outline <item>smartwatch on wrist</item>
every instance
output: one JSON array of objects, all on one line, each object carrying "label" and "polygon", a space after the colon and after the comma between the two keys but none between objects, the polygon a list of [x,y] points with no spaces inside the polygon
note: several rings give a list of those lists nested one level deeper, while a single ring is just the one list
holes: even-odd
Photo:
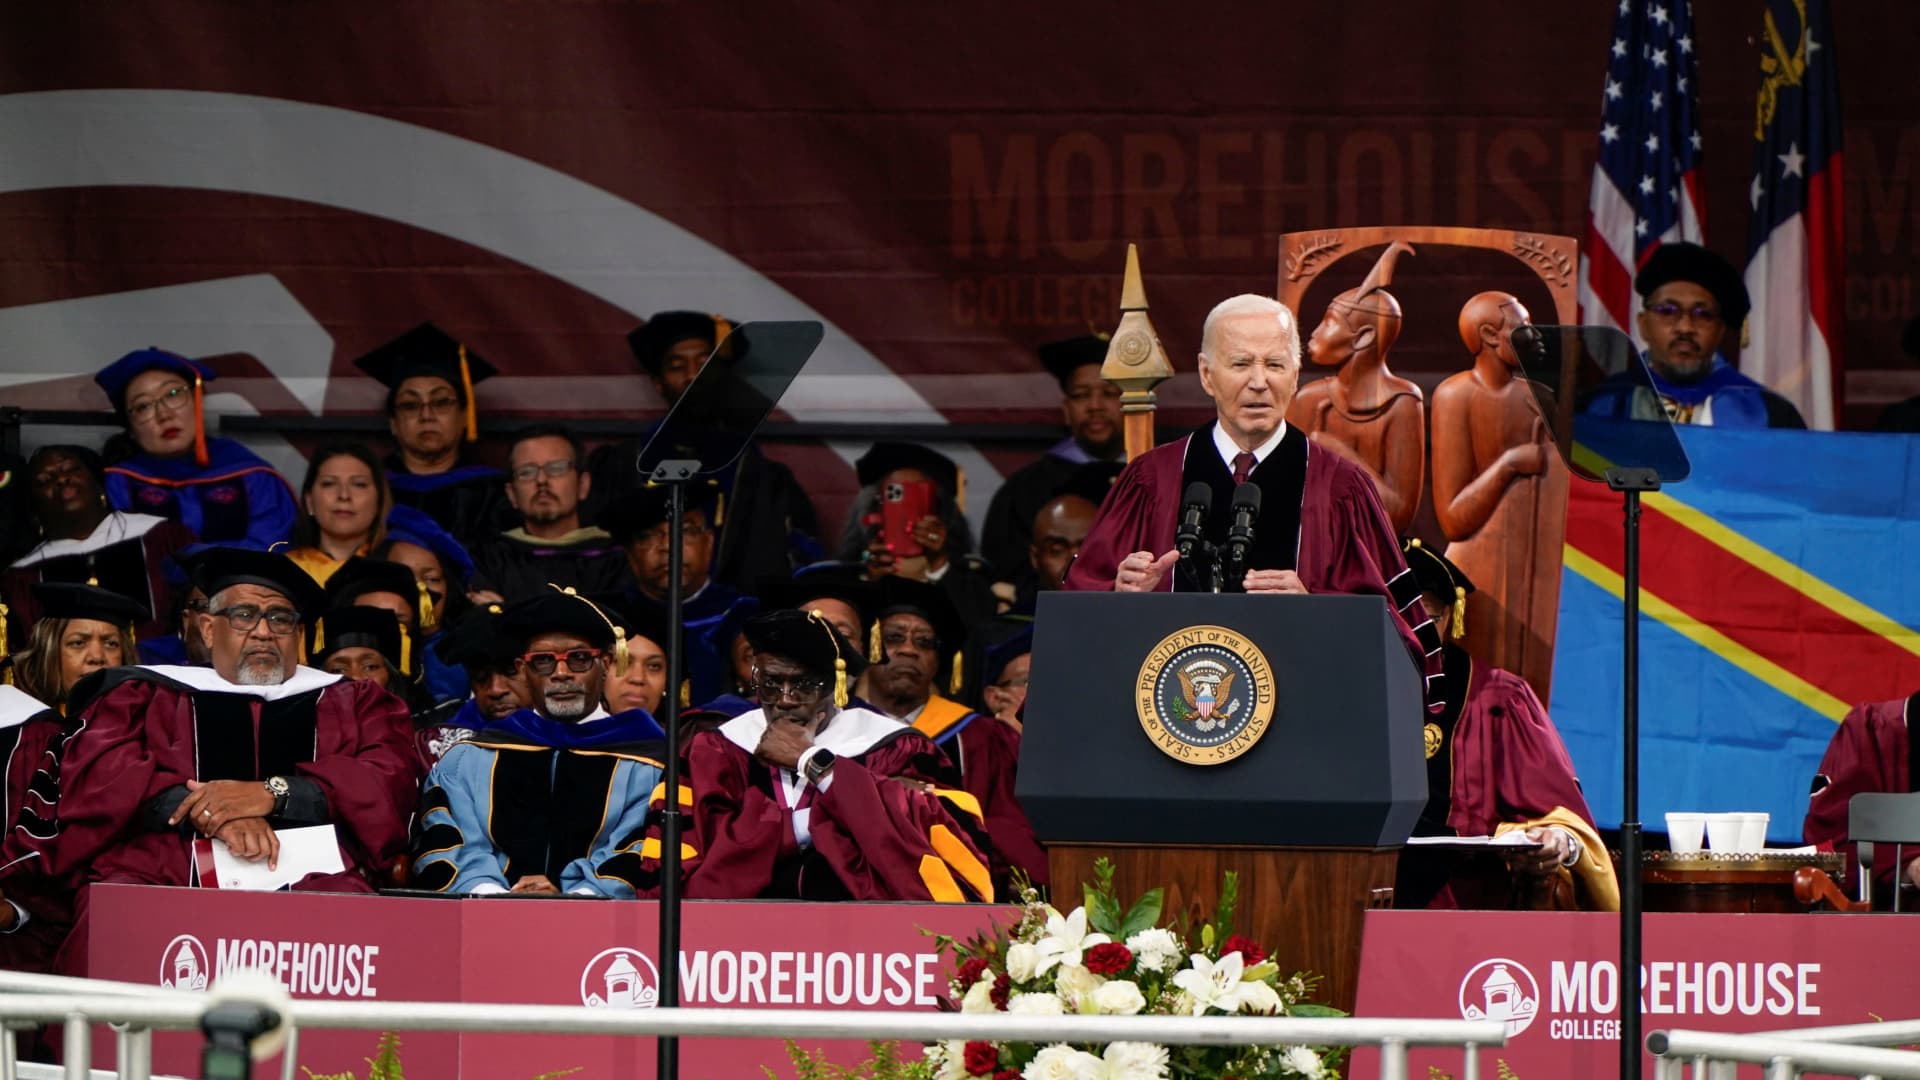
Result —
[{"label": "smartwatch on wrist", "polygon": [[269,816],[280,816],[284,814],[290,799],[291,789],[290,782],[284,776],[270,776],[262,784],[273,798],[273,806]]},{"label": "smartwatch on wrist", "polygon": [[831,751],[823,747],[815,747],[808,750],[799,763],[801,775],[809,784],[817,784],[831,772],[837,756]]}]

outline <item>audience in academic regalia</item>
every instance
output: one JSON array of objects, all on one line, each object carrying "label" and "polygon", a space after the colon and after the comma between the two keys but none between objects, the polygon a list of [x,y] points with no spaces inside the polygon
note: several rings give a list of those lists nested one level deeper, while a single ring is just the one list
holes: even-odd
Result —
[{"label": "audience in academic regalia", "polygon": [[[871,579],[878,581],[893,577],[934,583],[944,591],[966,624],[995,615],[999,605],[993,593],[990,574],[973,554],[972,531],[964,515],[964,476],[957,464],[939,452],[915,443],[877,442],[854,465],[862,489],[853,504],[838,554],[844,562],[863,562]],[[889,532],[887,503],[913,503],[922,492],[929,496],[924,514],[912,521],[905,535]]]},{"label": "audience in academic regalia", "polygon": [[104,464],[95,452],[79,446],[51,445],[39,448],[27,461],[24,478],[30,494],[31,521],[41,540],[0,577],[0,594],[18,625],[31,625],[39,614],[28,586],[40,581],[82,583],[92,581],[143,606],[150,615],[134,629],[140,641],[172,631],[166,620],[173,601],[168,565],[171,555],[194,544],[193,534],[177,521],[149,514],[127,513],[111,509],[104,494]]}]

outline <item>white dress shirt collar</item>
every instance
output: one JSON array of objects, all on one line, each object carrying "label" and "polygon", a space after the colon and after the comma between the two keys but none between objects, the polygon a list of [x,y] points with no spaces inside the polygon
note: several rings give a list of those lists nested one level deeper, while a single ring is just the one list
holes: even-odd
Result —
[{"label": "white dress shirt collar", "polygon": [[[1214,446],[1231,473],[1235,460],[1243,451],[1228,435],[1217,420],[1212,429],[1212,435]],[[1256,465],[1263,463],[1280,444],[1288,431],[1286,423],[1282,421],[1271,436],[1259,446],[1251,450],[1256,459]]]}]

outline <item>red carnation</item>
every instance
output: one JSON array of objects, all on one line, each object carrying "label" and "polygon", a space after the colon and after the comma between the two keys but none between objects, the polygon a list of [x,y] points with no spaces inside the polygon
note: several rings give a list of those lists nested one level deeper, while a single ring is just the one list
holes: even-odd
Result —
[{"label": "red carnation", "polygon": [[1124,945],[1110,942],[1095,946],[1086,953],[1084,964],[1091,973],[1105,976],[1117,974],[1126,970],[1133,963],[1133,954]]},{"label": "red carnation", "polygon": [[963,991],[970,988],[987,972],[988,964],[985,959],[976,957],[968,960],[961,966],[956,976],[956,980]]},{"label": "red carnation", "polygon": [[1241,954],[1244,963],[1248,966],[1260,964],[1267,958],[1266,952],[1252,940],[1244,936],[1236,934],[1227,938],[1221,948],[1221,957],[1237,951]]},{"label": "red carnation", "polygon": [[997,1010],[1006,1011],[1010,997],[1011,984],[1009,976],[1005,973],[999,973],[995,979],[990,992],[990,1000]]},{"label": "red carnation", "polygon": [[993,1080],[1022,1080],[1020,1073],[1012,1069],[997,1070],[993,1075]]},{"label": "red carnation", "polygon": [[998,1065],[998,1051],[990,1042],[980,1041],[970,1041],[965,1044],[964,1061],[968,1076],[987,1076],[996,1072]]}]

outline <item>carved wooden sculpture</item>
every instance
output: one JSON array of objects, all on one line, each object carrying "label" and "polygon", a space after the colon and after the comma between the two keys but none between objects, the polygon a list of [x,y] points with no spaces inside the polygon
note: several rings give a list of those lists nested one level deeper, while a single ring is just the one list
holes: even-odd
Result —
[{"label": "carved wooden sculpture", "polygon": [[1345,456],[1370,472],[1395,531],[1405,533],[1420,503],[1426,438],[1422,391],[1415,383],[1392,374],[1385,362],[1403,324],[1399,301],[1386,290],[1400,254],[1413,254],[1411,245],[1397,241],[1389,245],[1360,286],[1336,296],[1306,344],[1307,358],[1317,366],[1337,368],[1336,376],[1308,384],[1299,391],[1286,417],[1319,445]]},{"label": "carved wooden sculpture", "polygon": [[1530,321],[1518,299],[1504,292],[1482,292],[1468,301],[1458,316],[1461,341],[1474,356],[1472,369],[1450,376],[1435,391],[1432,404],[1432,490],[1435,515],[1449,543],[1445,553],[1478,587],[1468,601],[1464,648],[1476,658],[1521,675],[1547,701],[1562,563],[1568,475],[1533,387],[1525,379],[1512,343],[1513,332]]}]

